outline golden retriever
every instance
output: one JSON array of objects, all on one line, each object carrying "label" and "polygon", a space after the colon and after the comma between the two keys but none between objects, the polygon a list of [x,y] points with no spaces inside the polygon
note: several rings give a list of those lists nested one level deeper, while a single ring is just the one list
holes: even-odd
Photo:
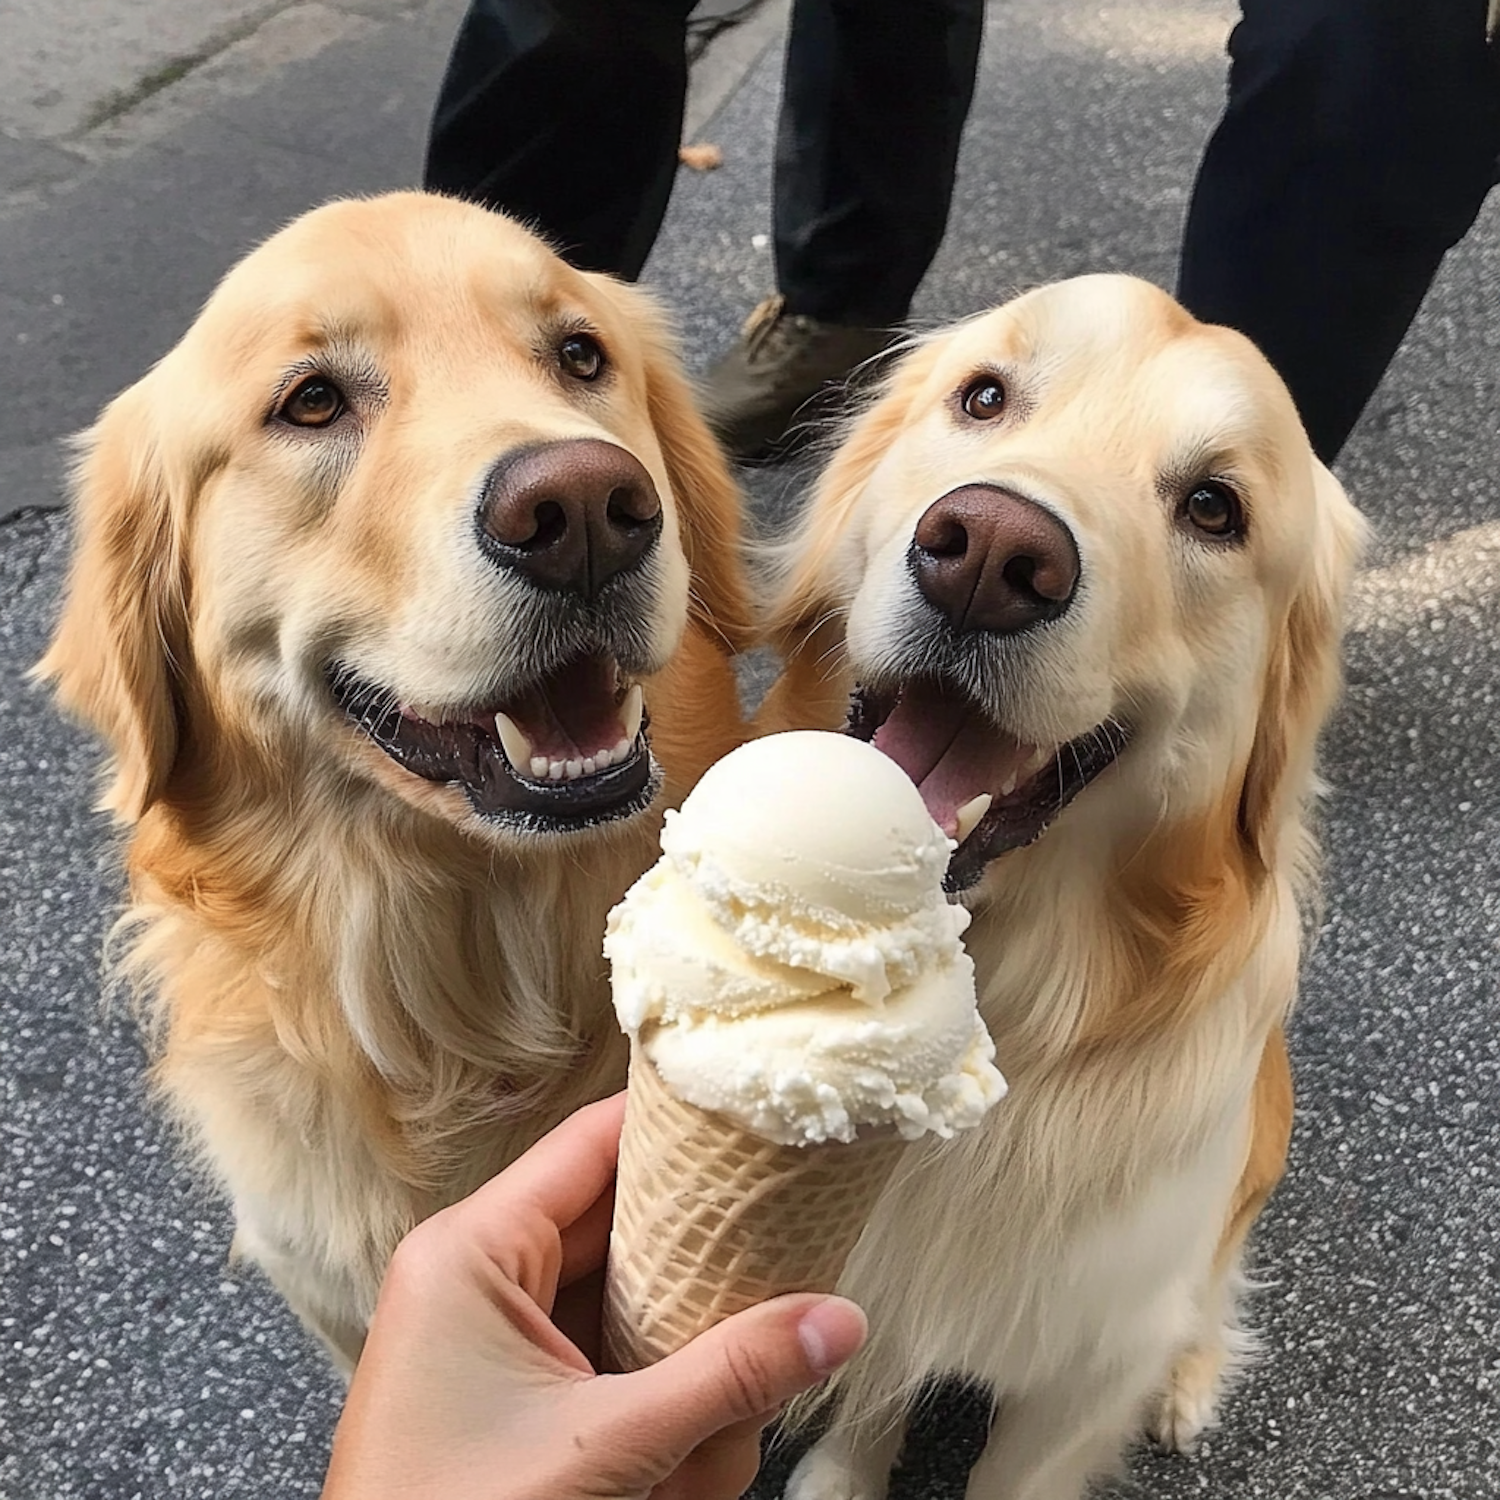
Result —
[{"label": "golden retriever", "polygon": [[77,548],[60,623],[38,673],[105,738],[112,755],[105,805],[127,826],[126,972],[143,991],[159,1048],[155,1080],[233,1202],[237,1241],[347,1368],[357,1356],[388,1254],[413,1222],[474,1188],[573,1108],[623,1085],[624,1057],[600,949],[605,913],[655,855],[659,809],[744,736],[730,656],[748,637],[751,612],[738,562],[739,495],[693,403],[657,310],[637,289],[570,269],[535,236],[499,215],[436,196],[404,194],[322,207],[273,237],[227,275],[181,343],[109,407],[84,442],[76,493]]},{"label": "golden retriever", "polygon": [[785,554],[771,622],[789,658],[757,727],[836,726],[854,688],[849,727],[894,758],[917,783],[934,817],[957,841],[948,882],[975,911],[967,941],[1011,1095],[978,1131],[908,1162],[882,1201],[841,1286],[870,1311],[872,1342],[828,1394],[833,1427],[797,1469],[789,1493],[802,1500],[881,1496],[909,1403],[931,1372],[958,1371],[993,1385],[998,1416],[969,1486],[972,1500],[1072,1500],[1111,1465],[1143,1418],[1166,1444],[1185,1447],[1209,1420],[1238,1338],[1236,1298],[1242,1239],[1283,1169],[1292,1093],[1281,1028],[1296,994],[1302,909],[1311,889],[1315,741],[1338,691],[1341,606],[1363,533],[1356,511],[1312,453],[1284,386],[1245,338],[1195,321],[1164,293],[1130,277],[1096,276],[1053,285],[914,345],[833,457]]}]

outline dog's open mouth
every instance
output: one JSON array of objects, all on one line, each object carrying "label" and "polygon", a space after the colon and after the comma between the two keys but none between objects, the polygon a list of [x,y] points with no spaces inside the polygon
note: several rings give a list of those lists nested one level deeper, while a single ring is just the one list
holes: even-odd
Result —
[{"label": "dog's open mouth", "polygon": [[945,886],[952,893],[976,883],[991,859],[1035,841],[1081,791],[1115,761],[1128,743],[1128,729],[1113,717],[1062,745],[1032,745],[999,731],[967,695],[939,681],[916,678],[889,692],[859,687],[852,702],[846,731],[870,742],[901,766],[918,788],[932,817],[959,845],[950,860]]},{"label": "dog's open mouth", "polygon": [[459,785],[481,817],[519,822],[532,832],[568,831],[630,816],[648,806],[660,779],[649,749],[647,718],[641,686],[625,681],[614,658],[602,652],[578,656],[501,700],[433,720],[398,702],[390,691],[341,666],[329,673],[332,694],[348,719],[402,768],[426,780]]}]

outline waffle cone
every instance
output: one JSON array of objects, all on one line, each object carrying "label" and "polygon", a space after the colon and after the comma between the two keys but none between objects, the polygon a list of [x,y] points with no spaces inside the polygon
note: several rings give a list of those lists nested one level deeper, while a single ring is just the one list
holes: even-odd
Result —
[{"label": "waffle cone", "polygon": [[831,1292],[906,1144],[893,1130],[853,1141],[791,1147],[772,1143],[673,1095],[637,1048],[632,1055],[604,1300],[605,1367],[620,1372],[641,1368],[667,1355],[724,1318],[773,1296],[792,1291]]}]

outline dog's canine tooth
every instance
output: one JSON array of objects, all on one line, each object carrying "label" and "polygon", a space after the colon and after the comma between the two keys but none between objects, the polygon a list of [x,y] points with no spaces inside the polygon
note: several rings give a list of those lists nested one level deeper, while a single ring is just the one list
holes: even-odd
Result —
[{"label": "dog's canine tooth", "polygon": [[524,775],[533,765],[533,748],[527,736],[505,712],[496,712],[494,721],[504,754],[512,769]]},{"label": "dog's canine tooth", "polygon": [[643,717],[644,705],[643,690],[639,684],[633,684],[626,696],[622,708],[622,719],[624,730],[624,743],[628,746],[633,745],[639,733]]},{"label": "dog's canine tooth", "polygon": [[959,844],[963,843],[988,810],[993,800],[992,794],[984,793],[976,796],[962,806],[957,813],[956,839]]}]

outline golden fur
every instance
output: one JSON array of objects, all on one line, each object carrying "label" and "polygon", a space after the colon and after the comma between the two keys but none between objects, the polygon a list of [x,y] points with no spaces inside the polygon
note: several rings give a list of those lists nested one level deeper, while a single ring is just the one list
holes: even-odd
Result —
[{"label": "golden fur", "polygon": [[[739,502],[734,482],[692,402],[656,307],[635,288],[572,270],[516,223],[453,200],[405,194],[323,207],[275,236],[230,272],[178,347],[111,405],[83,442],[76,486],[77,548],[60,625],[38,672],[105,738],[111,755],[105,803],[124,827],[131,904],[122,924],[123,967],[143,996],[158,1050],[154,1080],[235,1205],[237,1240],[346,1366],[356,1357],[388,1254],[410,1224],[475,1187],[575,1107],[623,1085],[624,1061],[600,947],[605,912],[654,856],[660,809],[744,736],[729,656],[748,639],[750,611],[738,564]],[[339,714],[324,679],[331,659],[376,664],[393,697],[428,707],[433,718],[501,698],[542,650],[511,609],[521,587],[476,557],[473,514],[484,474],[519,447],[576,438],[608,440],[643,463],[661,498],[662,528],[638,616],[651,742],[667,784],[650,811],[587,830],[539,834],[483,820],[454,785],[411,775]],[[272,416],[280,390],[310,369],[338,377],[350,395],[343,429],[293,431]],[[609,375],[585,387],[558,374],[557,340],[581,326],[605,347]]]},{"label": "golden fur", "polygon": [[[1035,746],[1061,746],[1111,718],[1130,724],[1130,743],[1035,842],[995,858],[968,896],[981,1003],[1012,1091],[978,1131],[914,1157],[884,1198],[842,1285],[870,1312],[872,1343],[828,1395],[834,1426],[800,1466],[789,1493],[802,1500],[880,1496],[907,1405],[931,1371],[961,1371],[994,1385],[999,1415],[968,1492],[977,1500],[1074,1500],[1144,1418],[1164,1443],[1185,1447],[1208,1421],[1238,1338],[1235,1303],[1242,1239],[1282,1171],[1292,1110],[1282,1026],[1295,997],[1303,904],[1311,894],[1315,741],[1338,692],[1340,617],[1363,526],[1338,485],[1312,454],[1284,387],[1246,339],[1194,321],[1164,293],[1124,276],[1063,282],[913,345],[834,455],[782,560],[771,623],[788,661],[759,718],[758,729],[837,725],[854,680],[894,682],[916,656],[939,672],[947,647],[923,610],[908,557],[917,520],[937,498],[976,482],[1005,486],[1039,501],[1076,537],[1083,583],[1066,615],[1005,645],[1004,667],[967,688],[992,731]],[[1244,503],[1244,534],[1229,544],[1193,532],[1182,498],[1207,479],[1225,482]],[[960,403],[977,376],[1004,383],[1004,411],[975,421]]]}]

